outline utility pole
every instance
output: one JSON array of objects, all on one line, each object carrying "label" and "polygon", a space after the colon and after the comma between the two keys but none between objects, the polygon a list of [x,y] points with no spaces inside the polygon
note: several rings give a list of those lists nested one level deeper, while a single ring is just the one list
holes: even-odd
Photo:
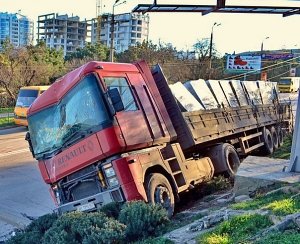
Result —
[{"label": "utility pole", "polygon": [[209,53],[209,79],[210,77],[212,66],[212,55],[213,39],[213,34],[214,26],[219,26],[222,24],[220,23],[215,22],[212,27],[211,32],[210,40]]},{"label": "utility pole", "polygon": [[111,30],[110,47],[110,62],[114,62],[114,35],[115,19],[115,15],[114,13],[115,7],[120,5],[124,3],[126,3],[126,1],[124,1],[120,3],[118,2],[121,0],[116,0],[113,5],[112,11],[111,22]]},{"label": "utility pole", "polygon": [[266,37],[262,40],[261,45],[261,52],[260,52],[262,57],[263,54],[263,47],[264,49],[263,42],[268,39],[270,38],[268,37]]},{"label": "utility pole", "polygon": [[269,37],[266,37],[262,40],[261,45],[260,55],[261,57],[261,63],[260,78],[262,80],[267,80],[267,74],[266,70],[263,74],[262,70],[263,66],[262,60],[263,58],[263,51],[264,47],[263,44],[265,40],[269,39]]}]

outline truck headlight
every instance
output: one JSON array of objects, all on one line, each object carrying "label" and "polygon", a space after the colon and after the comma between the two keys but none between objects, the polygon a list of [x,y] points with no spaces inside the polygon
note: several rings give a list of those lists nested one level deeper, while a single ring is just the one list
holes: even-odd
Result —
[{"label": "truck headlight", "polygon": [[116,177],[113,177],[108,179],[109,186],[113,187],[118,185],[119,183]]},{"label": "truck headlight", "polygon": [[112,164],[107,164],[103,166],[103,171],[105,175],[106,181],[108,183],[109,187],[114,187],[118,185],[119,185],[119,181],[118,180],[115,172],[113,168]]},{"label": "truck headlight", "polygon": [[104,172],[106,177],[109,178],[116,175],[114,170],[112,166],[112,164],[110,167],[104,168]]}]

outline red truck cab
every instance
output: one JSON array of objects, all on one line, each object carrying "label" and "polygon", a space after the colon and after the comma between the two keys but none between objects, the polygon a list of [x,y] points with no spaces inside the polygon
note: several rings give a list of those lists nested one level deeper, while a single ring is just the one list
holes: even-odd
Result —
[{"label": "red truck cab", "polygon": [[56,82],[30,107],[28,114],[30,141],[34,157],[38,160],[38,164],[42,175],[45,182],[51,185],[54,198],[59,206],[59,211],[63,212],[77,210],[92,210],[108,202],[141,199],[148,200],[143,185],[142,165],[137,163],[138,157],[125,153],[169,142],[177,137],[160,96],[148,66],[143,62],[135,64],[128,64],[96,62],[90,62],[85,65],[67,74]]}]

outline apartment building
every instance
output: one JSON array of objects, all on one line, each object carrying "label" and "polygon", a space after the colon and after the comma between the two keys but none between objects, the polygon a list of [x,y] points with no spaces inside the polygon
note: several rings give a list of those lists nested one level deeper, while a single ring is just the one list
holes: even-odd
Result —
[{"label": "apartment building", "polygon": [[[145,40],[148,41],[149,31],[149,15],[144,15],[137,13],[126,13],[124,14],[118,14],[114,16],[114,47],[116,52],[122,52],[126,50],[131,46],[141,43]],[[112,14],[104,14],[92,20],[91,35],[91,42],[94,43],[99,42],[110,47],[112,27]]]},{"label": "apartment building", "polygon": [[74,52],[77,48],[81,48],[85,46],[90,37],[89,34],[91,30],[91,25],[90,21],[85,20],[81,22],[79,16],[73,16],[69,17],[67,14],[63,15],[59,15],[54,13],[49,14],[38,16],[38,26],[37,41],[44,41],[48,47],[58,49],[56,50],[63,49],[64,55]]},{"label": "apartment building", "polygon": [[27,16],[22,15],[19,13],[14,13],[0,12],[0,49],[2,44],[5,40],[9,40],[13,45],[17,47],[29,45],[33,43],[33,36],[34,30],[33,25],[33,21],[26,17]]}]

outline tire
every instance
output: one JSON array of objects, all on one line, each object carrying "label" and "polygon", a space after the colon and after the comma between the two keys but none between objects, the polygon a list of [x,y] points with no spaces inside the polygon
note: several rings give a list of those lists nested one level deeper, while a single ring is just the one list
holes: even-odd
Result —
[{"label": "tire", "polygon": [[282,128],[279,126],[277,128],[278,142],[279,147],[283,145],[283,140],[284,136]]},{"label": "tire", "polygon": [[269,129],[265,128],[263,130],[262,141],[264,142],[263,151],[264,154],[269,155],[273,153],[274,151],[274,145],[271,133]]},{"label": "tire", "polygon": [[172,188],[168,180],[164,175],[157,173],[153,173],[148,176],[146,182],[146,189],[148,200],[149,203],[156,204],[160,204],[167,210],[168,216],[169,217],[173,216],[175,204],[175,200]]},{"label": "tire", "polygon": [[236,173],[240,164],[240,160],[238,155],[234,147],[230,144],[226,143],[223,143],[216,146],[212,147],[209,151],[207,156],[210,157],[211,160],[214,166],[215,173],[219,174],[220,173],[224,174],[227,177],[233,177]]},{"label": "tire", "polygon": [[279,147],[279,145],[278,134],[276,129],[273,125],[270,130],[273,142],[273,146],[274,150],[278,149]]}]

